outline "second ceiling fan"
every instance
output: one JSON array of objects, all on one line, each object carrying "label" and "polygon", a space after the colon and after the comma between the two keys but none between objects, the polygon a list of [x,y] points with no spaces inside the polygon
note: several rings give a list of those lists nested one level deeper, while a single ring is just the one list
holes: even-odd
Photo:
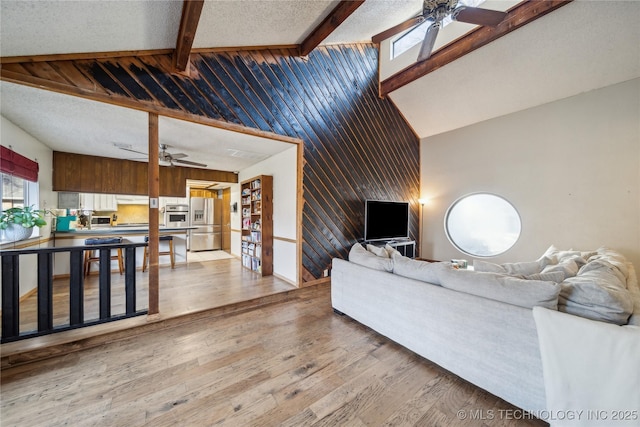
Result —
[{"label": "second ceiling fan", "polygon": [[451,16],[451,20],[484,26],[496,26],[505,19],[508,13],[505,12],[466,6],[461,4],[459,6],[459,0],[424,0],[422,13],[382,32],[372,37],[373,43],[379,43],[383,40],[390,38],[394,35],[427,22],[429,23],[420,50],[417,61],[419,62],[428,59],[431,55],[435,41],[443,21],[446,17]]}]

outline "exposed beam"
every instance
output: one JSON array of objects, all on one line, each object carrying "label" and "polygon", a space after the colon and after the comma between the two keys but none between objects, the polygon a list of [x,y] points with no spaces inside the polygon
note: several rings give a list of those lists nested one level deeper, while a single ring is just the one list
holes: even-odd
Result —
[{"label": "exposed beam", "polygon": [[309,35],[300,45],[300,56],[306,56],[314,49],[341,24],[359,7],[363,4],[365,0],[342,0],[329,14]]},{"label": "exposed beam", "polygon": [[204,4],[204,0],[184,0],[179,30],[176,44],[176,48],[173,55],[173,63],[176,71],[181,72],[185,71],[189,62],[189,57],[195,36],[198,24]]},{"label": "exposed beam", "polygon": [[479,27],[433,53],[429,59],[412,65],[384,80],[380,83],[379,94],[383,97],[394,91],[439,68],[499,38],[571,2],[573,0],[529,0],[520,3],[510,10],[506,18],[497,27]]}]

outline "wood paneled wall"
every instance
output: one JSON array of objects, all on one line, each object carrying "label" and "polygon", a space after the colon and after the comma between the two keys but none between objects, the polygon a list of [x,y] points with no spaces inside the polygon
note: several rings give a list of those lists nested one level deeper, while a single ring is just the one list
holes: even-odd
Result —
[{"label": "wood paneled wall", "polygon": [[[147,163],[118,159],[59,152],[53,152],[53,191],[71,191],[91,193],[104,193],[142,195],[148,195],[148,167]],[[169,167],[161,166],[159,176],[160,196],[179,197],[186,197],[186,180],[191,179],[238,183],[238,175],[232,172],[181,167],[177,166]]]},{"label": "wood paneled wall", "polygon": [[369,43],[318,47],[307,57],[298,57],[296,51],[283,49],[192,54],[190,76],[170,74],[171,56],[164,55],[88,60],[38,62],[3,65],[3,78],[35,85],[48,86],[52,89],[130,106],[132,101],[161,114],[163,109],[178,110],[248,127],[301,139],[304,143],[304,152],[302,236],[303,240],[302,259],[303,281],[320,278],[333,257],[347,258],[349,247],[363,236],[364,199],[411,200],[410,236],[417,239],[419,207],[419,140],[390,100],[378,98],[377,49]]}]

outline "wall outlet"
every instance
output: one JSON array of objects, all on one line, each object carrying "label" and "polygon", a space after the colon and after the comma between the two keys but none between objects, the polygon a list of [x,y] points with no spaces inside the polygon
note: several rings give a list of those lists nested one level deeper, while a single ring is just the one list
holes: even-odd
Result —
[{"label": "wall outlet", "polygon": [[323,277],[328,277],[329,275],[329,269],[325,269],[323,272]]}]

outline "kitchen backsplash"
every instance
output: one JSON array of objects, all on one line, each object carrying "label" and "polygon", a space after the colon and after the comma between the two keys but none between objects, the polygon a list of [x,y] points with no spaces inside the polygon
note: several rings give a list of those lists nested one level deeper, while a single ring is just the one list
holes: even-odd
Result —
[{"label": "kitchen backsplash", "polygon": [[115,213],[117,216],[117,224],[136,223],[149,223],[148,206],[146,205],[118,204],[118,209]]}]

